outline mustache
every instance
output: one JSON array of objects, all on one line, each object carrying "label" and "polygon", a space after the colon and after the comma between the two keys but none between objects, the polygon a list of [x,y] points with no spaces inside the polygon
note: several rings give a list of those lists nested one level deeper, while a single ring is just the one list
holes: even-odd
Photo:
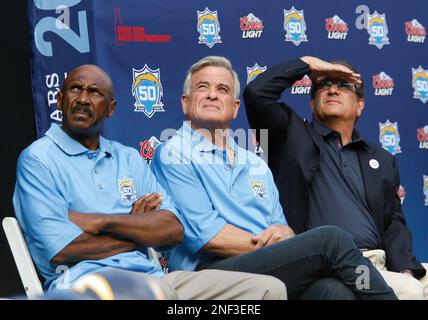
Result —
[{"label": "mustache", "polygon": [[78,104],[76,104],[72,107],[71,112],[72,114],[79,113],[77,112],[82,112],[88,114],[90,116],[94,115],[93,114],[93,110],[90,107]]}]

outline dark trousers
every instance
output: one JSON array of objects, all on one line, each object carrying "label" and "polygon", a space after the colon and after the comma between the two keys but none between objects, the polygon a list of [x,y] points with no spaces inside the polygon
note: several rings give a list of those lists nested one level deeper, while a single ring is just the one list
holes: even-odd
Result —
[{"label": "dark trousers", "polygon": [[383,278],[370,261],[363,256],[352,240],[349,234],[337,227],[331,226],[322,226],[298,235],[294,237],[248,253],[208,263],[202,266],[197,270],[208,269],[217,269],[265,274],[274,276],[285,282],[289,299],[389,299],[396,300],[397,298],[392,290],[386,283]]}]

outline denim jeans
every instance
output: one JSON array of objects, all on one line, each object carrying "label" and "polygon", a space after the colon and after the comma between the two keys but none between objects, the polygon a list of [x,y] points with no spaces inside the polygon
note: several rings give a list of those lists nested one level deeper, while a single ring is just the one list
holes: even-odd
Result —
[{"label": "denim jeans", "polygon": [[260,249],[236,256],[207,263],[198,269],[218,269],[265,274],[275,276],[285,283],[289,299],[297,299],[301,298],[308,299],[324,298],[341,299],[397,299],[393,291],[386,283],[381,275],[368,259],[364,258],[348,233],[337,227],[331,226],[322,226]]}]

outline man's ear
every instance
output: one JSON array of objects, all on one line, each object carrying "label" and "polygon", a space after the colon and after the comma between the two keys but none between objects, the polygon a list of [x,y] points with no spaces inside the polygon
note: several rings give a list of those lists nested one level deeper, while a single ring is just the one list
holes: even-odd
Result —
[{"label": "man's ear", "polygon": [[115,110],[117,102],[116,100],[112,99],[109,104],[109,111],[107,117],[110,118],[113,114]]},{"label": "man's ear", "polygon": [[365,100],[364,98],[360,98],[358,101],[357,117],[360,117],[364,108],[365,104]]},{"label": "man's ear", "polygon": [[187,115],[187,108],[188,98],[185,94],[181,95],[181,99],[182,109],[184,115]]},{"label": "man's ear", "polygon": [[62,91],[59,91],[57,95],[57,109],[61,111],[62,111],[62,102],[63,96]]},{"label": "man's ear", "polygon": [[313,114],[314,106],[314,100],[312,97],[310,100],[311,113]]},{"label": "man's ear", "polygon": [[238,112],[240,105],[240,101],[238,98],[236,101],[235,99],[234,106],[233,120],[235,120],[237,118]]}]

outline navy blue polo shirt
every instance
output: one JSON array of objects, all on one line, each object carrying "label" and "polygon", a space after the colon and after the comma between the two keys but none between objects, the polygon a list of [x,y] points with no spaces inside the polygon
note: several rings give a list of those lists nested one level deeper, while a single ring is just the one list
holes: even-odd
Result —
[{"label": "navy blue polo shirt", "polygon": [[380,239],[379,233],[367,203],[364,185],[357,150],[361,148],[366,148],[367,144],[360,137],[358,132],[354,130],[351,142],[342,147],[341,137],[339,133],[314,120],[311,126],[324,138],[324,153],[320,160],[319,169],[310,181],[310,193],[309,202],[310,206],[309,229],[324,225],[335,225],[350,233],[359,248],[374,249],[379,247]]}]

